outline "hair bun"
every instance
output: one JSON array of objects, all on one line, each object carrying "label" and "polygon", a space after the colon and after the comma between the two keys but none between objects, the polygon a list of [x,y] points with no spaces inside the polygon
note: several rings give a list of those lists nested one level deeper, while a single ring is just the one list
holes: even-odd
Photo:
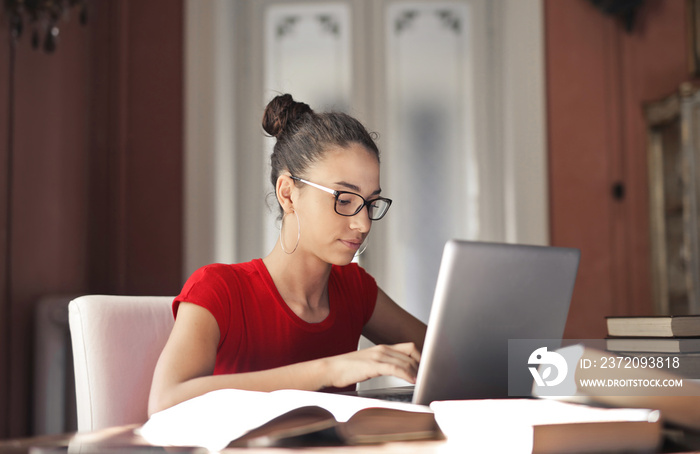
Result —
[{"label": "hair bun", "polygon": [[267,106],[263,115],[262,124],[263,129],[269,134],[277,138],[292,124],[299,120],[305,114],[314,112],[307,104],[300,102],[296,102],[290,94],[283,94],[275,97]]}]

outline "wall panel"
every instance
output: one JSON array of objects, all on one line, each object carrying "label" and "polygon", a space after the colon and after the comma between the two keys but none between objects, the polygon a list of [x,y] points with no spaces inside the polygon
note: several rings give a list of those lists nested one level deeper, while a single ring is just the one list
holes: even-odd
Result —
[{"label": "wall panel", "polygon": [[[2,193],[6,190],[8,137],[14,131],[14,158],[11,210],[3,196],[0,201],[2,232],[7,232],[5,220],[11,221],[10,282],[0,279],[0,438],[31,435],[34,330],[33,323],[36,302],[46,295],[98,293],[135,294],[175,294],[182,284],[182,60],[183,10],[181,2],[168,0],[102,0],[90,3],[89,24],[82,28],[74,17],[59,23],[61,32],[57,50],[52,56],[31,48],[29,32],[18,41],[15,70],[14,109],[9,109],[9,52],[6,20],[0,26],[0,122]],[[0,268],[4,268],[8,251],[7,242],[0,239]],[[10,113],[15,116],[12,128],[8,124]]]},{"label": "wall panel", "polygon": [[[545,4],[551,232],[552,245],[579,247],[582,251],[582,260],[566,333],[569,338],[584,338],[605,336],[605,315],[649,314],[651,307],[646,131],[642,113],[643,104],[676,90],[681,82],[687,80],[685,2],[656,0],[645,2],[638,14],[634,29],[628,33],[619,19],[604,14],[587,1],[567,1],[547,0]],[[624,186],[624,198],[613,198],[613,186],[618,183]]]}]

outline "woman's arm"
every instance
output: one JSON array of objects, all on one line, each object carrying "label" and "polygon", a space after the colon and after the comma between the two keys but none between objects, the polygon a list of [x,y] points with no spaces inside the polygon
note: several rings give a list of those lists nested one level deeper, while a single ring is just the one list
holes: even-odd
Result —
[{"label": "woman's arm", "polygon": [[194,304],[182,302],[178,309],[178,314],[171,334],[162,352],[155,369],[149,399],[149,415],[191,398],[217,389],[230,388],[265,391],[283,388],[319,389],[324,386],[319,369],[320,364],[273,369],[269,371],[226,375],[213,375],[220,332],[214,316],[207,310]]},{"label": "woman's arm", "polygon": [[288,388],[294,389],[317,390],[327,387],[345,387],[381,375],[392,375],[411,382],[415,381],[420,354],[411,342],[397,345],[381,345],[368,349],[263,371],[223,375],[213,375],[219,336],[218,326],[212,314],[202,307],[188,303],[181,303],[173,330],[160,357],[155,370],[149,398],[149,415],[189,399],[217,389],[230,388],[264,391]]},{"label": "woman's arm", "polygon": [[376,344],[390,344],[412,342],[420,352],[422,350],[427,328],[425,324],[402,308],[396,303],[383,291],[379,288],[376,305],[373,314],[363,330],[363,335]]}]

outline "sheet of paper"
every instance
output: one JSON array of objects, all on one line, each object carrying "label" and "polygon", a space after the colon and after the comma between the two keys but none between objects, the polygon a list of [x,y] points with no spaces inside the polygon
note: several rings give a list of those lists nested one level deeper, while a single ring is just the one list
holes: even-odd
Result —
[{"label": "sheet of paper", "polygon": [[288,408],[286,403],[271,405],[265,403],[269,398],[269,393],[237,390],[219,390],[184,402],[153,415],[137,432],[151,444],[166,446],[202,446],[212,451],[222,450],[233,440],[273,418],[293,409],[295,407]]},{"label": "sheet of paper", "polygon": [[520,453],[529,453],[533,451],[534,426],[539,425],[590,422],[619,421],[657,421],[661,415],[656,410],[616,408],[616,409],[598,408],[544,399],[515,399],[487,400],[442,401],[434,402],[429,406],[434,412],[437,423],[447,438],[450,445],[456,445],[475,452],[486,451]]}]

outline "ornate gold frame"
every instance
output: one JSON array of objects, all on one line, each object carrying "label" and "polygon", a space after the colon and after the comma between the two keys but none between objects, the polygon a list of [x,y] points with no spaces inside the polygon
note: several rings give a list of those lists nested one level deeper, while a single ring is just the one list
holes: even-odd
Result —
[{"label": "ornate gold frame", "polygon": [[648,128],[648,154],[652,274],[655,310],[659,314],[677,314],[700,313],[700,94],[700,90],[688,84],[683,84],[678,92],[669,97],[646,106],[645,111]]}]

